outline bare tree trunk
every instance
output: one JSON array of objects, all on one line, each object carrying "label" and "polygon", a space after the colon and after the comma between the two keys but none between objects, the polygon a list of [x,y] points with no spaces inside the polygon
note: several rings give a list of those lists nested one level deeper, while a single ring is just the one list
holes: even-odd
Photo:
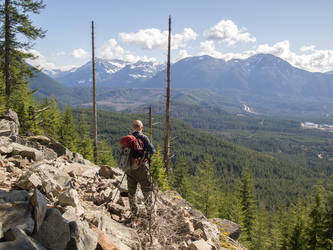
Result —
[{"label": "bare tree trunk", "polygon": [[149,137],[151,138],[149,138],[152,143],[152,107],[149,107]]},{"label": "bare tree trunk", "polygon": [[10,46],[11,42],[10,29],[11,25],[10,24],[10,0],[5,0],[5,63],[4,61],[5,67],[5,72],[4,70],[5,78],[6,93],[7,99],[7,107],[9,106],[9,102],[11,91],[11,83],[10,64],[10,55],[11,51]]},{"label": "bare tree trunk", "polygon": [[97,133],[97,117],[96,98],[96,89],[95,70],[95,56],[94,37],[94,23],[92,20],[92,66],[93,84],[93,118],[94,136],[94,156],[95,164],[98,165],[98,158]]},{"label": "bare tree trunk", "polygon": [[170,133],[171,129],[170,112],[170,61],[171,41],[171,18],[169,15],[169,30],[168,43],[168,47],[167,74],[167,79],[166,100],[166,132],[164,144],[164,165],[166,172],[166,173],[169,178],[169,171],[170,165],[169,167],[170,155]]}]

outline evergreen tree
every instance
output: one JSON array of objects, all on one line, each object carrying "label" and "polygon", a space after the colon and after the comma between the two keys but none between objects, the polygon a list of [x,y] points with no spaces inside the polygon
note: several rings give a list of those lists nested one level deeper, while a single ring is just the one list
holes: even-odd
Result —
[{"label": "evergreen tree", "polygon": [[164,167],[164,162],[163,157],[161,153],[161,149],[160,146],[157,146],[156,153],[151,156],[151,160],[150,167],[151,175],[152,179],[157,181],[158,186],[160,190],[164,191],[166,190],[170,190],[169,183],[168,185],[168,180],[165,168]]},{"label": "evergreen tree", "polygon": [[215,178],[215,167],[210,160],[206,160],[203,164],[198,165],[195,175],[196,185],[194,195],[194,200],[195,198],[194,204],[207,218],[211,218],[217,215],[218,191],[218,186],[217,181]]},{"label": "evergreen tree", "polygon": [[179,162],[175,168],[171,176],[172,187],[178,192],[179,192],[182,197],[183,198],[190,202],[194,201],[193,200],[193,193],[192,182],[190,176],[188,172],[188,167],[186,162],[184,158],[181,158]]},{"label": "evergreen tree", "polygon": [[246,166],[242,171],[240,180],[239,185],[237,188],[241,206],[242,216],[243,217],[241,225],[242,225],[243,229],[242,233],[244,233],[242,238],[244,243],[246,242],[246,245],[250,246],[252,240],[251,237],[252,236],[251,232],[253,224],[255,213],[255,205],[254,192],[253,181],[249,170]]},{"label": "evergreen tree", "polygon": [[92,161],[94,160],[94,156],[93,139],[91,139],[89,129],[90,125],[87,124],[86,118],[86,114],[82,112],[82,119],[77,128],[78,139],[77,144],[77,152],[79,152],[84,158],[90,160],[88,161]]},{"label": "evergreen tree", "polygon": [[43,134],[50,138],[52,138],[56,140],[58,139],[59,129],[61,122],[61,115],[57,106],[56,99],[53,94],[50,100],[49,101],[46,97],[43,102],[41,102],[39,106],[39,111],[38,109],[36,117],[38,125],[38,126],[42,131]]},{"label": "evergreen tree", "polygon": [[218,217],[230,220],[236,223],[240,223],[239,215],[241,211],[236,209],[240,207],[240,205],[237,205],[237,198],[235,198],[235,194],[221,190],[220,191],[218,197],[219,197],[218,206]]},{"label": "evergreen tree", "polygon": [[6,103],[5,86],[2,72],[0,70],[0,114],[2,114],[6,109]]},{"label": "evergreen tree", "polygon": [[179,192],[181,188],[183,179],[185,175],[186,175],[188,171],[185,159],[183,158],[182,157],[176,166],[173,170],[171,178],[172,185],[175,190]]},{"label": "evergreen tree", "polygon": [[[244,214],[242,210],[242,206],[241,201],[239,194],[234,194],[230,208],[231,208],[230,211],[229,216],[230,220],[238,224],[242,224],[244,220]],[[243,238],[248,238],[246,237],[245,237],[246,231],[242,230],[242,234],[241,235]]]},{"label": "evergreen tree", "polygon": [[278,226],[279,230],[277,231],[281,232],[281,241],[280,245],[281,247],[280,249],[284,250],[288,249],[289,237],[291,230],[293,222],[291,221],[295,218],[292,216],[291,217],[291,212],[289,212],[285,206],[282,206],[278,211]]},{"label": "evergreen tree", "polygon": [[101,165],[107,165],[111,167],[117,167],[117,164],[113,156],[113,151],[111,147],[108,144],[106,140],[102,140],[98,148],[99,150],[98,155],[99,153],[99,157],[98,157],[100,166]]},{"label": "evergreen tree", "polygon": [[188,174],[186,174],[182,180],[181,190],[180,190],[182,197],[188,201],[188,202],[192,203],[194,202],[193,189],[193,180],[192,180],[190,175]]},{"label": "evergreen tree", "polygon": [[323,239],[323,228],[322,221],[323,213],[322,202],[323,186],[319,185],[315,187],[315,193],[313,199],[313,201],[310,208],[308,224],[307,229],[307,238],[308,236],[307,248],[312,249],[320,249],[324,242]]},{"label": "evergreen tree", "polygon": [[71,109],[69,105],[66,105],[65,109],[62,115],[62,120],[59,131],[59,142],[73,152],[75,152],[77,148],[77,136],[76,127],[73,121],[73,119]]},{"label": "evergreen tree", "polygon": [[279,215],[275,212],[272,211],[270,214],[270,219],[269,217],[270,222],[268,228],[268,234],[269,232],[268,239],[268,245],[267,249],[273,250],[277,250],[282,248],[282,234],[280,220]]},{"label": "evergreen tree", "polygon": [[307,242],[306,241],[306,237],[305,230],[307,217],[306,219],[306,208],[299,202],[294,206],[292,207],[291,214],[291,221],[292,219],[290,230],[288,233],[288,237],[286,247],[285,249],[289,249],[298,250],[306,249]]},{"label": "evergreen tree", "polygon": [[327,188],[325,197],[324,201],[323,212],[323,220],[322,218],[323,224],[323,248],[332,250],[333,248],[333,183],[330,183]]},{"label": "evergreen tree", "polygon": [[[22,91],[27,91],[27,88],[21,88],[21,85],[25,86],[29,83],[29,79],[33,76],[33,68],[25,63],[25,59],[33,59],[34,57],[31,53],[25,52],[32,48],[33,44],[32,42],[38,38],[44,38],[45,33],[42,29],[34,27],[28,15],[30,13],[39,14],[40,10],[44,8],[43,1],[25,0],[4,0],[0,6],[0,19],[3,21],[0,27],[1,32],[0,41],[0,53],[2,62],[1,72],[3,73],[5,81],[5,91],[7,99],[7,108],[12,107],[12,103],[21,103],[23,100],[22,96],[17,94],[23,94]],[[18,39],[19,36],[26,38],[26,42],[20,42]],[[15,104],[22,109],[23,105]],[[15,91],[17,95],[13,95]]]},{"label": "evergreen tree", "polygon": [[184,179],[188,173],[188,168],[186,162],[184,158],[181,158],[179,162],[174,169],[171,176],[171,181],[173,189],[174,189],[182,195],[182,190]]},{"label": "evergreen tree", "polygon": [[251,243],[252,247],[251,249],[263,250],[270,249],[269,246],[269,236],[268,219],[268,215],[266,210],[262,208],[261,208],[256,211],[255,220],[254,218],[253,223],[251,233]]},{"label": "evergreen tree", "polygon": [[[33,120],[34,102],[33,96],[31,92],[27,91],[21,91],[21,99],[18,101],[13,102],[12,106],[13,110],[17,113],[20,125],[19,132],[22,133],[26,133],[34,130],[34,126],[35,124]],[[27,88],[28,87],[22,85],[21,87],[23,88]],[[11,96],[14,96],[18,95],[17,91],[16,93]]]}]

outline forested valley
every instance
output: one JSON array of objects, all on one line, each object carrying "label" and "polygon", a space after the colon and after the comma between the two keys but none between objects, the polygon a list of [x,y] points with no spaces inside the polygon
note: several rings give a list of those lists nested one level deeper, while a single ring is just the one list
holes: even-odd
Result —
[{"label": "forested valley", "polygon": [[[316,237],[311,244],[331,245],[327,239],[333,226],[329,224],[333,198],[331,177],[332,171],[331,163],[332,157],[331,133],[323,131],[306,130],[300,127],[300,122],[296,120],[247,118],[232,116],[220,110],[215,111],[225,114],[220,116],[201,110],[197,107],[201,112],[185,112],[189,114],[202,113],[208,117],[200,122],[209,121],[211,125],[200,130],[192,127],[189,123],[193,123],[193,118],[188,117],[188,123],[177,119],[172,119],[172,139],[171,146],[173,173],[168,180],[163,173],[162,149],[164,134],[164,116],[154,115],[154,125],[152,133],[153,142],[160,152],[154,157],[152,169],[157,169],[153,174],[161,189],[175,189],[208,217],[219,217],[229,219],[242,225],[244,230],[240,241],[249,248],[268,249],[287,249],[291,246],[309,246],[312,237]],[[119,139],[131,131],[131,125],[134,119],[141,119],[145,125],[145,133],[148,133],[148,114],[121,114],[100,110],[98,117],[99,137],[111,147],[115,161],[119,152]],[[79,125],[83,120],[83,116],[90,125],[92,118],[92,111],[85,109],[72,109],[73,116]],[[214,126],[219,123],[223,128]]]},{"label": "forested valley", "polygon": [[[229,114],[221,109],[208,106],[190,106],[179,104],[172,110],[171,129],[171,139],[172,171],[168,177],[164,170],[162,146],[165,133],[165,123],[161,105],[153,111],[154,125],[151,136],[158,152],[152,156],[151,173],[158,184],[160,190],[175,190],[208,218],[218,217],[230,220],[243,226],[240,243],[250,249],[333,249],[333,216],[332,147],[333,135],[327,131],[307,130],[300,128],[301,119],[277,119],[266,117],[243,117]],[[69,106],[59,108],[55,95],[48,99],[35,99],[34,94],[38,89],[30,91],[29,86],[34,69],[25,63],[25,59],[34,59],[33,55],[25,52],[31,50],[34,40],[44,37],[45,31],[33,26],[27,15],[30,11],[36,14],[45,7],[42,2],[18,1],[6,1],[7,5],[2,4],[1,18],[11,22],[1,25],[2,33],[8,35],[0,37],[2,65],[0,73],[0,114],[10,108],[18,114],[21,135],[44,135],[59,142],[73,152],[78,152],[90,161],[94,161],[92,132],[92,109],[73,108]],[[147,133],[148,114],[122,114],[98,109],[98,165],[107,165],[117,168],[117,160],[120,148],[119,140],[131,131],[132,122],[137,119],[141,119],[146,127],[143,133]],[[28,42],[20,42],[17,35],[27,38]],[[317,123],[328,122],[324,118]],[[23,6],[23,13],[19,14]]]},{"label": "forested valley", "polygon": [[[227,119],[228,114],[220,110],[215,111],[221,113],[220,120],[216,113],[211,114],[204,112],[199,107],[200,113],[205,114],[211,125],[200,130],[194,128],[189,124],[195,121],[195,111],[193,118],[188,118],[188,123],[175,118],[172,119],[171,142],[172,164],[173,172],[168,178],[163,168],[163,155],[162,148],[164,135],[165,117],[160,115],[153,115],[154,123],[152,134],[152,141],[158,150],[152,159],[152,175],[161,190],[173,189],[177,191],[194,206],[202,211],[205,216],[225,218],[242,225],[243,231],[239,242],[251,249],[290,249],[294,246],[308,246],[312,244],[326,249],[331,246],[333,227],[333,194],[331,178],[331,134],[327,132],[301,129],[298,121],[251,118],[242,118],[237,130],[235,122]],[[60,142],[74,152],[79,152],[87,159],[93,161],[93,150],[92,127],[93,114],[91,109],[74,109],[67,105],[61,111],[53,98],[36,101],[35,105],[40,111],[36,119],[32,119],[29,112],[23,114],[18,110],[22,134],[43,134]],[[98,109],[99,166],[105,164],[116,168],[120,146],[119,142],[121,138],[131,132],[131,124],[136,119],[141,119],[145,125],[144,133],[148,134],[148,114],[122,114]],[[223,127],[212,129],[214,120]],[[320,152],[326,152],[322,158],[317,157]],[[2,112],[6,108],[1,106]],[[257,136],[248,136],[252,133]],[[241,119],[233,116],[236,120]]]}]

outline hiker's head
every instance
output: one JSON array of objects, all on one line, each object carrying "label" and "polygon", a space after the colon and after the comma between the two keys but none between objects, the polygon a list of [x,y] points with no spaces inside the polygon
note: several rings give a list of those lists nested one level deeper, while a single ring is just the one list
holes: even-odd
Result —
[{"label": "hiker's head", "polygon": [[141,121],[140,120],[136,120],[135,122],[134,120],[132,127],[134,130],[135,131],[142,131],[143,127],[143,125]]}]

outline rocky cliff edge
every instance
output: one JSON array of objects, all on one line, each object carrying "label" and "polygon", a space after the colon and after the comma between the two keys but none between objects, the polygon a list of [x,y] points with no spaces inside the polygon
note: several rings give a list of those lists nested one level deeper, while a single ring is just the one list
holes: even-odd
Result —
[{"label": "rocky cliff edge", "polygon": [[[208,219],[201,213],[174,191],[160,192],[154,191],[154,213],[150,216],[138,217],[135,223],[127,223],[127,217],[129,213],[128,192],[124,173],[118,169],[107,166],[97,166],[86,160],[80,154],[72,152],[59,143],[44,136],[35,136],[25,137],[18,134],[19,124],[16,112],[9,110],[0,115],[0,249],[52,249],[56,250],[87,249],[193,249],[246,249],[237,242],[241,230],[240,226],[230,221],[218,218]],[[138,193],[138,203],[142,206],[143,198],[142,194]]]}]

